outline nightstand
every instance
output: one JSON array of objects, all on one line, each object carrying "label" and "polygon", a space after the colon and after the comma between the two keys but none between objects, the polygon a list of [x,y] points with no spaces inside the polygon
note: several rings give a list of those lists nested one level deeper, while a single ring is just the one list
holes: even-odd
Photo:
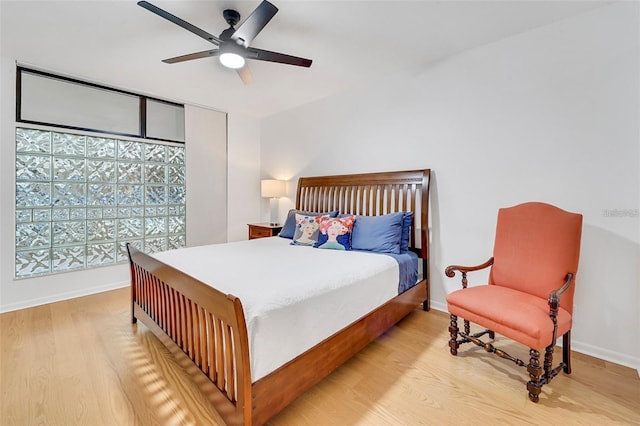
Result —
[{"label": "nightstand", "polygon": [[275,236],[281,231],[282,225],[279,224],[273,225],[269,223],[254,223],[252,224],[248,224],[249,230],[249,239],[254,239]]}]

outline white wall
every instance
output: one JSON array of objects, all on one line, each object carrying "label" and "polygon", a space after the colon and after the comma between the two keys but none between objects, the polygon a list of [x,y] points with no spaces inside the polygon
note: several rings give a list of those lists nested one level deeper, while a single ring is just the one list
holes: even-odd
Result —
[{"label": "white wall", "polygon": [[[336,96],[263,119],[261,135],[262,175],[281,173],[291,176],[428,168],[434,171],[431,197],[432,219],[432,307],[446,311],[445,295],[459,286],[459,282],[443,277],[446,264],[480,264],[491,255],[497,208],[536,199],[584,214],[582,252],[576,290],[573,341],[573,349],[627,365],[640,366],[638,285],[639,219],[633,213],[625,217],[610,217],[605,213],[618,208],[637,212],[639,205],[639,21],[639,4],[625,1],[469,51],[420,70],[408,70],[405,74],[391,76],[375,85]],[[480,273],[471,278],[482,282],[487,276]],[[293,199],[294,184],[289,191]]]},{"label": "white wall", "polygon": [[228,157],[228,202],[227,206],[228,212],[228,242],[248,239],[248,223],[260,222],[260,132],[260,122],[257,118],[240,115],[236,113],[228,113],[228,138],[229,142]]},{"label": "white wall", "polygon": [[227,211],[226,207],[227,195],[227,114],[209,109],[189,105],[185,105],[186,189],[186,241],[188,246],[195,246],[216,243],[223,243],[227,241]]}]

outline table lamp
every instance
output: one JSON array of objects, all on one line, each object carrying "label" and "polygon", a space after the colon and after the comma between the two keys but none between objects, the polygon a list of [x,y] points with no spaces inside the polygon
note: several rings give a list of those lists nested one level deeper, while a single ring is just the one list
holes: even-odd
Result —
[{"label": "table lamp", "polygon": [[261,197],[270,198],[270,225],[277,225],[278,215],[278,198],[286,196],[286,181],[270,179],[261,180]]}]

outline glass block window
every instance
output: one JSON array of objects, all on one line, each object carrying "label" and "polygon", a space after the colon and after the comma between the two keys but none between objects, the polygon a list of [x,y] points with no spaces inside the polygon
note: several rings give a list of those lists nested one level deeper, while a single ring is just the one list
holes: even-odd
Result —
[{"label": "glass block window", "polygon": [[21,278],[119,263],[127,260],[126,243],[131,243],[138,248],[151,253],[185,246],[186,227],[185,218],[185,146],[178,146],[25,128],[16,128],[16,228],[15,277]]}]

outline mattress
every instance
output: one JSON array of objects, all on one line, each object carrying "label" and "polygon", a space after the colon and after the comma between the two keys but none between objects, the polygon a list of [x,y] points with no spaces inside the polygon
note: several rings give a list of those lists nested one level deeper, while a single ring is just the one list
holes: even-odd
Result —
[{"label": "mattress", "polygon": [[258,380],[397,295],[399,271],[398,263],[392,257],[366,252],[315,249],[311,247],[290,245],[290,240],[278,237],[272,237],[231,243],[194,247],[153,254],[155,258],[186,273],[224,293],[232,294],[241,300],[245,314],[249,343],[252,383]]}]

